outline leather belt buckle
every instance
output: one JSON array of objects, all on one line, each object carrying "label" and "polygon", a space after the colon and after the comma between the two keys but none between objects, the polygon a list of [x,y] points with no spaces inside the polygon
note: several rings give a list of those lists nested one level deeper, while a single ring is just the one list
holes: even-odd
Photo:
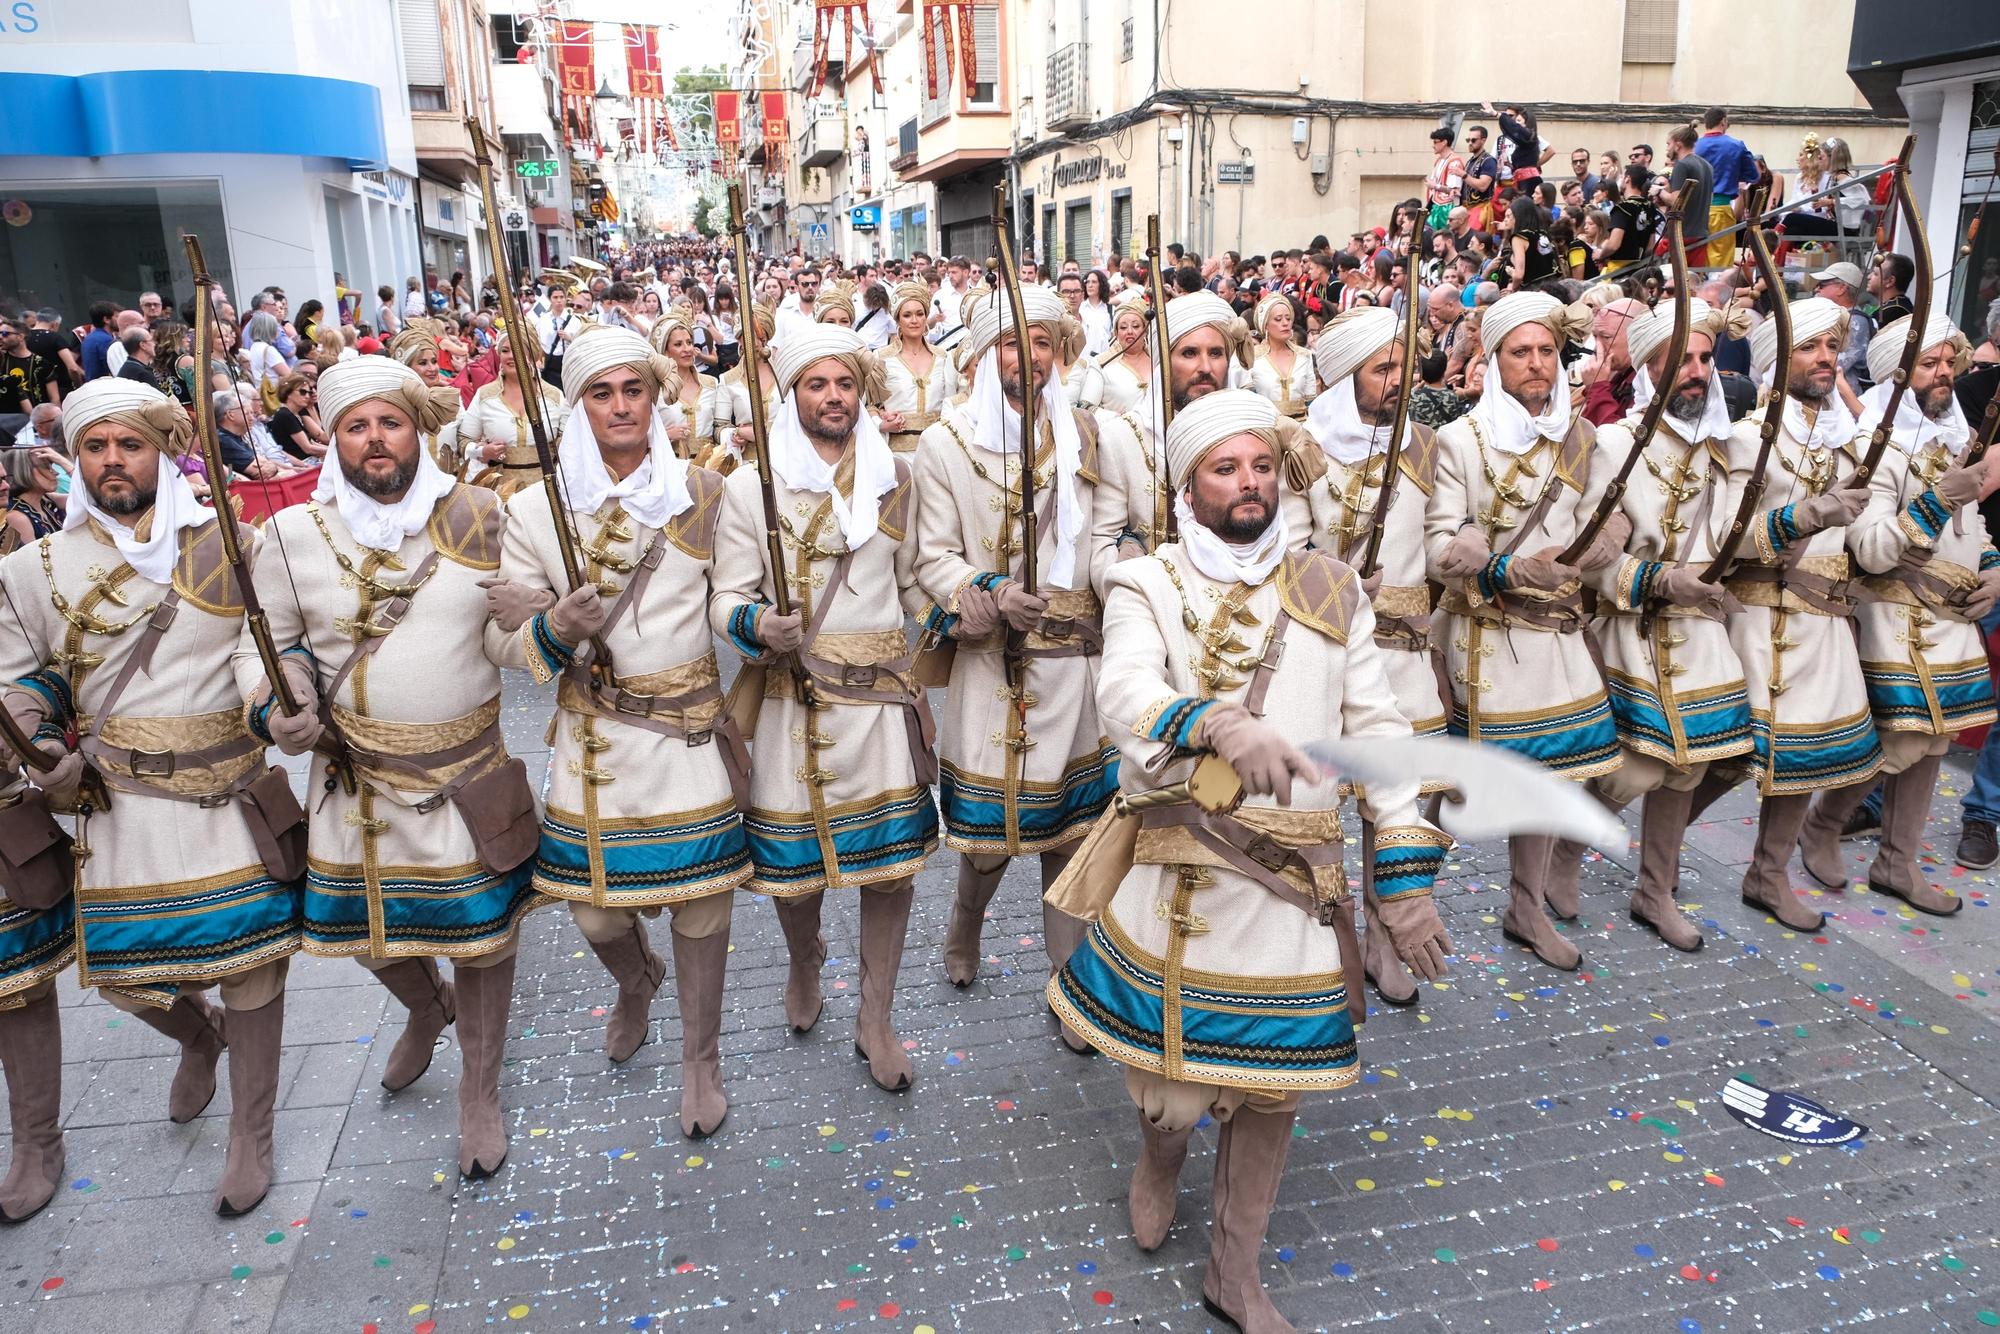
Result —
[{"label": "leather belt buckle", "polygon": [[713,741],[713,728],[702,728],[702,729],[692,730],[685,733],[686,743],[689,748],[693,748],[708,745]]},{"label": "leather belt buckle", "polygon": [[413,810],[420,814],[429,814],[437,810],[444,805],[447,799],[444,793],[438,792],[414,804]]},{"label": "leather belt buckle", "polygon": [[1072,618],[1063,618],[1053,619],[1044,617],[1038,628],[1038,632],[1045,638],[1058,641],[1067,641],[1076,634],[1076,621]]},{"label": "leather belt buckle", "polygon": [[196,803],[200,809],[217,809],[229,805],[232,800],[231,794],[224,792],[199,797]]},{"label": "leather belt buckle", "polygon": [[1268,870],[1275,872],[1287,866],[1293,857],[1290,850],[1266,834],[1258,834],[1243,850],[1246,855]]},{"label": "leather belt buckle", "polygon": [[653,710],[653,701],[651,697],[634,693],[621,687],[614,695],[613,706],[615,712],[628,715],[649,716]]},{"label": "leather belt buckle", "polygon": [[130,753],[129,768],[134,776],[150,778],[170,778],[176,773],[177,757],[172,751],[149,752],[134,749]]},{"label": "leather belt buckle", "polygon": [[872,688],[876,683],[879,673],[879,667],[870,663],[860,665],[842,665],[840,673],[840,683],[844,686],[858,688]]}]

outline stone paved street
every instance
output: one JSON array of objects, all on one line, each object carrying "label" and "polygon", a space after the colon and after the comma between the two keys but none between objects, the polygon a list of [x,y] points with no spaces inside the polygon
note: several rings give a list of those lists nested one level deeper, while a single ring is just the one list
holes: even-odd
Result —
[{"label": "stone paved street", "polygon": [[[225,1223],[208,1210],[226,1133],[227,1085],[196,1123],[174,1127],[163,1116],[171,1060],[162,1037],[64,983],[69,1186],[39,1219],[0,1234],[0,1331],[193,1331],[726,1330],[1043,1331],[1113,1324],[1191,1332],[1215,1327],[1200,1308],[1214,1130],[1198,1135],[1171,1241],[1150,1257],[1128,1241],[1123,1196],[1137,1137],[1117,1066],[1063,1050],[1038,996],[1044,968],[1034,885],[1022,866],[995,900],[983,977],[968,993],[947,986],[937,960],[954,863],[941,853],[922,878],[897,1014],[919,1073],[906,1097],[874,1090],[850,1046],[857,990],[853,901],[829,900],[826,1016],[810,1037],[794,1038],[781,1021],[782,941],[768,906],[739,899],[722,1047],[733,1112],[718,1137],[695,1145],[680,1138],[672,979],[656,1001],[652,1042],[624,1069],[607,1066],[600,1029],[614,990],[562,909],[539,912],[527,929],[503,1082],[513,1156],[496,1180],[466,1184],[455,1171],[457,1049],[449,1043],[426,1078],[392,1098],[377,1083],[402,1010],[354,964],[300,958],[293,966],[277,1137],[279,1183],[253,1217]],[[1971,900],[1958,919],[1922,919],[1865,892],[1814,899],[1837,920],[1808,940],[1741,906],[1734,892],[1752,840],[1750,799],[1735,794],[1688,838],[1682,893],[1711,939],[1700,956],[1673,955],[1624,916],[1632,855],[1588,868],[1580,974],[1555,974],[1499,938],[1504,861],[1496,847],[1462,848],[1442,898],[1458,950],[1451,979],[1411,1011],[1376,1012],[1362,1034],[1365,1083],[1306,1101],[1263,1262],[1279,1308],[1304,1329],[1394,1320],[1399,1331],[1612,1331],[1973,1330],[2000,1324],[2000,1137],[2000,889],[1949,865],[1968,756],[1954,756],[1934,813],[1930,874]],[[1770,1088],[1796,1090],[1871,1127],[1847,1148],[1795,1148],[1739,1126],[1717,1096],[1737,1071]],[[507,720],[517,750],[540,758],[542,710],[523,700]]]}]

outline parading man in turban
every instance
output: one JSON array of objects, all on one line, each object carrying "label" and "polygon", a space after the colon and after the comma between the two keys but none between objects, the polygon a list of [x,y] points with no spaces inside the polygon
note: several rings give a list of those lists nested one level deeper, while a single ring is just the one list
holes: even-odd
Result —
[{"label": "parading man in turban", "polygon": [[[75,953],[82,983],[181,1045],[180,1061],[168,1095],[168,1117],[179,1124],[197,1118],[215,1094],[217,1062],[228,1048],[232,1106],[226,1165],[213,1203],[224,1217],[248,1213],[269,1188],[287,963],[300,944],[299,808],[282,773],[265,764],[266,739],[251,735],[228,668],[243,624],[242,596],[211,511],[197,501],[177,462],[192,442],[190,418],[171,398],[133,380],[99,379],[64,398],[62,426],[79,462],[65,527],[0,562],[7,607],[0,647],[5,706],[59,767],[39,779],[57,809],[73,804],[86,764],[100,775],[111,801],[78,819]],[[58,950],[65,907],[24,928],[7,923],[0,956],[36,945],[47,954],[26,959],[24,1005],[6,1019],[17,1164],[40,1162],[0,1200],[10,1218],[41,1207],[62,1171],[54,1001],[41,986]],[[218,985],[223,1008],[209,1006],[200,993]],[[32,1048],[12,1047],[32,1028]],[[36,1055],[15,1069],[17,1049]],[[245,552],[258,545],[244,528]]]},{"label": "parading man in turban", "polygon": [[[490,1176],[507,1156],[498,1089],[521,918],[549,901],[529,883],[538,822],[523,763],[509,757],[499,729],[500,674],[478,648],[488,617],[485,588],[499,564],[506,513],[493,490],[457,483],[422,449],[421,436],[451,417],[458,398],[391,359],[368,357],[330,367],[321,377],[321,408],[333,445],[312,502],[273,515],[255,579],[292,691],[307,707],[285,715],[247,635],[236,652],[236,680],[253,730],[299,755],[330,734],[350,754],[354,792],[335,782],[314,804],[305,894],[305,950],[316,955],[351,958],[374,974],[410,1011],[407,1027],[383,1065],[382,1086],[394,1092],[427,1071],[438,1034],[455,1021],[461,1051],[459,1167],[467,1177]],[[443,982],[435,959],[451,957],[455,980]]]},{"label": "parading man in turban", "polygon": [[[819,1018],[827,945],[819,925],[827,891],[858,890],[860,998],[854,1041],[876,1084],[893,1092],[909,1088],[913,1067],[890,1018],[918,870],[936,845],[934,729],[923,688],[916,682],[904,618],[921,610],[910,464],[894,453],[864,408],[870,394],[879,394],[879,367],[858,336],[835,324],[797,334],[773,355],[782,397],[771,435],[771,460],[785,569],[772,571],[760,487],[752,469],[731,476],[723,502],[712,625],[752,663],[737,697],[758,709],[751,791],[745,819],[755,871],[750,887],[772,897],[787,945],[786,1017],[795,1033],[809,1032]],[[780,615],[774,603],[781,578],[790,594],[790,612]]]},{"label": "parading man in turban", "polygon": [[[1309,528],[1288,534],[1294,546],[1308,544],[1346,563],[1360,565],[1374,527],[1403,370],[1398,317],[1385,307],[1358,307],[1335,318],[1321,333],[1312,351],[1319,381],[1326,386],[1313,401],[1306,424],[1324,455],[1324,472],[1305,492]],[[1425,572],[1424,533],[1426,506],[1435,485],[1436,440],[1431,429],[1411,420],[1398,455],[1398,476],[1385,522],[1371,603],[1375,616],[1374,636],[1399,709],[1417,736],[1442,735],[1446,729],[1446,711],[1439,685]],[[1374,929],[1374,891],[1369,889],[1369,928],[1363,935],[1365,972],[1386,1003],[1413,1004],[1417,994],[1382,932]]]},{"label": "parading man in turban", "polygon": [[[1609,477],[1593,467],[1595,429],[1574,410],[1561,352],[1587,328],[1587,315],[1545,294],[1520,291],[1489,306],[1480,329],[1487,355],[1483,392],[1474,410],[1437,431],[1436,483],[1425,524],[1428,572],[1443,588],[1437,632],[1453,691],[1451,733],[1509,748],[1576,782],[1609,773],[1619,764],[1619,747],[1603,680],[1583,638],[1582,578],[1618,560],[1624,536],[1609,528],[1570,566],[1556,560],[1589,521]],[[1510,901],[1502,923],[1503,934],[1555,968],[1575,970],[1581,955],[1542,912],[1554,839],[1534,834],[1510,838]]]},{"label": "parading man in turban", "polygon": [[[501,667],[526,668],[539,684],[556,683],[555,742],[533,887],[568,903],[578,926],[619,989],[604,1032],[607,1055],[626,1062],[648,1038],[651,1004],[666,967],[652,947],[645,919],[668,909],[682,1030],[681,1129],[692,1139],[713,1134],[727,1113],[719,1062],[719,1036],[733,892],[751,873],[737,805],[749,771],[747,750],[723,711],[718,669],[708,617],[723,480],[680,459],[655,408],[677,396],[680,380],[670,362],[633,331],[593,325],[572,342],[563,363],[566,421],[558,488],[581,548],[583,583],[571,591],[545,491],[525,491],[510,501],[498,580],[490,588],[486,654]],[[609,649],[609,661],[598,660],[593,640]]]},{"label": "parading man in turban", "polygon": [[[1995,488],[1995,455],[1967,465],[1963,455],[1974,433],[1954,395],[1955,382],[1970,364],[1968,341],[1946,315],[1933,314],[1922,332],[1919,358],[1893,422],[1891,442],[1870,482],[1867,508],[1846,530],[1847,547],[1870,594],[1856,609],[1861,664],[1886,773],[1880,847],[1867,876],[1870,890],[1902,899],[1918,910],[1940,916],[1959,912],[1964,901],[1927,882],[1916,861],[1941,761],[1956,732],[1996,721],[1995,700],[1980,623],[2000,595],[2000,560],[1976,503]],[[1822,793],[1804,826],[1802,852],[1807,870],[1829,888],[1844,888],[1848,877],[1839,846],[1840,829],[1873,785],[1866,778]],[[1856,440],[1866,440],[1887,411],[1894,376],[1914,326],[1897,321],[1874,335],[1866,351],[1874,387],[1864,392]]]},{"label": "parading man in turban", "polygon": [[[969,987],[979,968],[982,917],[1012,856],[1039,854],[1044,887],[1052,882],[1116,789],[1116,753],[1100,727],[1093,698],[1101,636],[1098,599],[1091,589],[1088,545],[1097,441],[1093,419],[1071,406],[1055,370],[1059,349],[1076,328],[1059,296],[1045,288],[1023,289],[1027,331],[1016,330],[1005,293],[991,290],[977,297],[958,354],[972,376],[969,396],[924,433],[916,458],[918,580],[932,605],[924,619],[926,635],[955,649],[940,740],[941,792],[947,845],[963,854],[944,953],[947,978]],[[1044,905],[1045,944],[1053,967],[1059,967],[1082,934],[1083,923]],[[1034,387],[1039,445],[1023,466],[1019,409],[1022,365]],[[1037,514],[1037,587],[1024,585],[1020,560],[1023,496]],[[1017,700],[1003,651],[1009,633],[1018,637],[1024,661]]]},{"label": "parading man in turban", "polygon": [[[1784,373],[1789,393],[1765,478],[1767,489],[1724,586],[1742,607],[1728,614],[1728,632],[1742,666],[1756,745],[1745,761],[1713,764],[1693,794],[1691,820],[1749,772],[1760,792],[1757,836],[1741,892],[1746,903],[1762,908],[1794,931],[1817,931],[1825,919],[1792,892],[1789,864],[1815,791],[1873,781],[1883,761],[1849,618],[1854,606],[1846,544],[1847,526],[1863,511],[1868,491],[1843,483],[1860,459],[1855,423],[1838,390],[1838,367],[1848,328],[1847,311],[1822,297],[1791,301],[1793,347],[1789,368],[1774,368],[1777,327],[1768,319],[1751,333],[1753,372],[1762,381]],[[1746,476],[1755,462],[1749,438],[1735,437],[1731,467]]]},{"label": "parading man in turban", "polygon": [[[1696,789],[1710,767],[1750,753],[1755,742],[1742,667],[1728,633],[1727,613],[1739,609],[1720,584],[1702,578],[1732,526],[1758,441],[1757,423],[1731,424],[1714,364],[1713,345],[1726,330],[1742,337],[1748,319],[1692,298],[1687,352],[1679,367],[1666,364],[1676,313],[1667,300],[1632,321],[1626,332],[1637,388],[1633,416],[1598,429],[1595,470],[1614,476],[1633,446],[1640,416],[1655,392],[1669,398],[1618,506],[1625,538],[1620,558],[1586,577],[1598,595],[1596,626],[1622,758],[1618,769],[1588,781],[1593,795],[1614,812],[1643,797],[1640,867],[1629,915],[1678,950],[1702,949],[1703,937],[1673,901],[1681,847]],[[1573,919],[1579,914],[1580,844],[1557,841],[1546,885],[1547,902],[1558,917]]]},{"label": "parading man in turban", "polygon": [[[1290,1331],[1260,1283],[1259,1259],[1302,1091],[1346,1087],[1359,1077],[1354,1027],[1365,1011],[1338,811],[1342,788],[1287,739],[1406,736],[1357,572],[1325,553],[1295,548],[1281,513],[1277,408],[1253,392],[1222,390],[1188,406],[1167,432],[1168,461],[1179,517],[1179,539],[1111,573],[1098,704],[1124,755],[1123,786],[1134,793],[1187,780],[1191,766],[1219,757],[1241,781],[1246,802],[1231,815],[1181,802],[1120,816],[1127,852],[1106,832],[1057,894],[1081,881],[1097,922],[1047,991],[1060,1016],[1102,1052],[1122,1064],[1144,1138],[1128,1194],[1133,1235],[1143,1250],[1159,1248],[1170,1230],[1190,1132],[1205,1114],[1220,1122],[1210,1256],[1201,1291],[1207,1309],[1248,1331]],[[1414,783],[1371,785],[1359,798],[1376,831],[1370,856],[1386,929],[1400,958],[1426,979],[1441,977],[1450,946],[1430,895],[1450,839],[1418,817]]]}]

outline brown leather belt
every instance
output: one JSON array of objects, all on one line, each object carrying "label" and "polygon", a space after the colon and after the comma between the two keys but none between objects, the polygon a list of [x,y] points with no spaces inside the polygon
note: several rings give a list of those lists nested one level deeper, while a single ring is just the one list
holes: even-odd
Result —
[{"label": "brown leather belt", "polygon": [[630,691],[613,679],[609,686],[595,685],[587,668],[574,666],[567,668],[560,679],[576,693],[558,701],[562,706],[685,743],[690,749],[720,741],[720,756],[738,807],[747,810],[750,796],[748,749],[737,726],[726,710],[720,710],[709,726],[690,730],[669,716],[683,717],[693,708],[723,699],[719,683],[713,681],[678,695],[656,696]]},{"label": "brown leather belt", "polygon": [[[913,672],[914,658],[911,654],[877,664],[842,664],[804,651],[800,659],[811,678],[815,694],[831,702],[899,706],[905,710],[906,743],[917,781],[927,785],[937,781],[939,772],[935,749],[936,724],[925,693],[918,687],[903,688],[901,684]],[[895,689],[878,688],[878,681],[885,675],[897,684]]]},{"label": "brown leather belt", "polygon": [[[116,790],[213,809],[228,805],[239,793],[263,775],[263,768],[253,765],[242,776],[216,792],[202,794],[182,793],[144,781],[148,779],[167,779],[186,769],[213,768],[263,751],[263,743],[248,734],[216,745],[187,751],[147,751],[105,744],[95,733],[82,736],[77,747],[89,758],[100,762],[96,767],[106,784]],[[130,776],[105,767],[104,762],[125,766]]]},{"label": "brown leather belt", "polygon": [[1780,594],[1790,592],[1814,612],[1829,617],[1844,618],[1850,615],[1857,601],[1847,590],[1852,582],[1846,579],[1837,580],[1810,571],[1773,565],[1751,564],[1738,566],[1727,579],[1727,584],[1773,584]]},{"label": "brown leather belt", "polygon": [[[428,781],[434,781],[436,771],[487,752],[504,750],[502,735],[497,721],[464,742],[437,750],[393,755],[364,749],[347,736],[348,750],[358,766],[398,771]],[[468,766],[462,773],[442,785],[432,795],[414,803],[413,809],[421,814],[427,814],[441,807],[462,787],[476,775],[477,766]]]}]

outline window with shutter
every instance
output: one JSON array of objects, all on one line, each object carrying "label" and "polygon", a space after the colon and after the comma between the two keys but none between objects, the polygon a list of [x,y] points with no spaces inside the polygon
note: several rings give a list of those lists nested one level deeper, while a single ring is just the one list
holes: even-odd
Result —
[{"label": "window with shutter", "polygon": [[999,9],[997,4],[978,4],[973,9],[974,44],[976,55],[976,76],[969,106],[975,109],[996,109],[998,105],[998,83],[1000,68]]},{"label": "window with shutter", "polygon": [[403,48],[406,82],[413,89],[443,89],[446,83],[443,30],[436,0],[397,0],[398,16]]},{"label": "window with shutter", "polygon": [[1054,259],[1059,265],[1062,260],[1074,259],[1086,267],[1090,262],[1091,250],[1091,205],[1087,202],[1069,204],[1065,220],[1064,251]]},{"label": "window with shutter", "polygon": [[1627,63],[1670,64],[1675,63],[1679,0],[1626,0],[1622,59]]},{"label": "window with shutter", "polygon": [[1129,189],[1115,193],[1112,199],[1111,226],[1111,253],[1107,258],[1112,261],[1128,257],[1132,255],[1133,213],[1132,197]]}]

